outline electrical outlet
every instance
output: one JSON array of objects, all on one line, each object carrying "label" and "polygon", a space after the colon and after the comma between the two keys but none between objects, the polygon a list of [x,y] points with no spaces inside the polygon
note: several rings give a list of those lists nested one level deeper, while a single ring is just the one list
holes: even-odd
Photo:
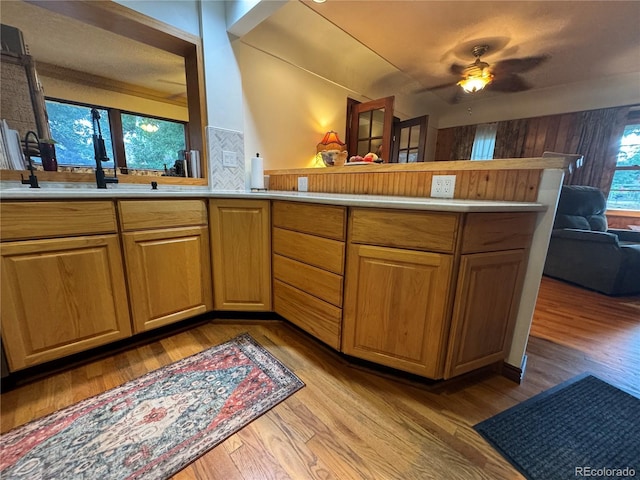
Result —
[{"label": "electrical outlet", "polygon": [[307,192],[308,190],[308,177],[298,177],[298,191],[303,192]]},{"label": "electrical outlet", "polygon": [[235,152],[229,151],[223,151],[223,167],[231,168],[239,166],[238,165],[237,156]]},{"label": "electrical outlet", "polygon": [[456,175],[433,175],[432,180],[431,193],[431,197],[446,198],[453,198],[454,196]]}]

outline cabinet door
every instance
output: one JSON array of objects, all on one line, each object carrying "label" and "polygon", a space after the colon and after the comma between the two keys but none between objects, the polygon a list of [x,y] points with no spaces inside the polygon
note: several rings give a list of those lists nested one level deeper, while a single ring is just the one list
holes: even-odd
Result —
[{"label": "cabinet door", "polygon": [[505,358],[509,350],[521,291],[525,267],[525,249],[508,251],[462,255],[455,298],[447,360],[445,379],[500,361]]},{"label": "cabinet door", "polygon": [[268,200],[239,200],[215,199],[210,201],[210,223],[214,286],[214,309],[237,311],[270,311],[272,307],[271,292],[271,266],[270,205]]},{"label": "cabinet door", "polygon": [[343,325],[342,351],[347,354],[416,374],[432,378],[441,378],[443,373],[445,336],[448,332],[447,309],[452,267],[452,257],[448,255],[382,247],[351,244],[349,248],[347,264]]},{"label": "cabinet door", "polygon": [[0,245],[2,260],[2,301],[1,305],[3,345],[12,371],[49,361],[130,336],[131,329],[119,241],[116,235],[92,236],[4,243]]},{"label": "cabinet door", "polygon": [[211,278],[208,231],[207,226],[197,226],[133,232],[123,234],[134,329],[136,333],[152,329],[212,310]]}]

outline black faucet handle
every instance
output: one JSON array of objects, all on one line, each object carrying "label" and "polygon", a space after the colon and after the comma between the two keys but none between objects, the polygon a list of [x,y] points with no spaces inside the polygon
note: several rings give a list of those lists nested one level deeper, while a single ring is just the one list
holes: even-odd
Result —
[{"label": "black faucet handle", "polygon": [[28,180],[24,179],[24,177],[21,173],[21,183],[26,185],[26,184],[30,185],[30,188],[40,188],[39,184],[36,176],[32,174],[30,175]]}]

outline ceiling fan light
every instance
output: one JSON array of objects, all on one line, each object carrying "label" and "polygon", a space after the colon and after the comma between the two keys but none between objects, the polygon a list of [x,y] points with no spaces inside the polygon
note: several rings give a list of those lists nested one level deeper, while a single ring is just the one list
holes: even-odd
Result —
[{"label": "ceiling fan light", "polygon": [[483,89],[493,80],[493,75],[486,70],[484,70],[481,75],[472,75],[465,78],[457,83],[462,87],[465,92],[470,93],[474,93]]}]

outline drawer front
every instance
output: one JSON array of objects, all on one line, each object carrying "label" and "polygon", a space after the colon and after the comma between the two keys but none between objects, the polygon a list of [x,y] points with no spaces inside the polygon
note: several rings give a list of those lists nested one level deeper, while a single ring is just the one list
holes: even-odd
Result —
[{"label": "drawer front", "polygon": [[346,207],[287,202],[274,201],[272,210],[273,222],[273,226],[333,239],[344,241],[345,237],[346,217]]},{"label": "drawer front", "polygon": [[462,248],[462,253],[473,253],[528,248],[533,236],[537,214],[533,212],[511,213],[500,213],[473,213],[467,214],[463,231]]},{"label": "drawer front", "polygon": [[314,236],[274,227],[272,236],[273,248],[274,253],[335,273],[342,276],[344,271],[345,244],[338,241]]},{"label": "drawer front", "polygon": [[342,307],[343,277],[339,275],[275,254],[273,256],[273,274],[276,279],[295,287],[338,307]]},{"label": "drawer front", "polygon": [[407,211],[353,208],[350,215],[350,241],[355,243],[427,250],[441,252],[452,252],[455,247],[459,221],[459,215],[452,213],[438,213],[418,211]]},{"label": "drawer front", "polygon": [[125,200],[118,202],[122,230],[126,231],[159,228],[169,228],[173,227],[207,225],[207,208],[204,200]]},{"label": "drawer front", "polygon": [[330,346],[337,350],[340,348],[341,327],[342,310],[338,308],[277,280],[274,280],[274,306],[275,312]]},{"label": "drawer front", "polygon": [[34,239],[105,233],[113,233],[117,231],[116,217],[114,204],[109,201],[67,201],[63,202],[0,202],[0,221],[2,240]]}]

